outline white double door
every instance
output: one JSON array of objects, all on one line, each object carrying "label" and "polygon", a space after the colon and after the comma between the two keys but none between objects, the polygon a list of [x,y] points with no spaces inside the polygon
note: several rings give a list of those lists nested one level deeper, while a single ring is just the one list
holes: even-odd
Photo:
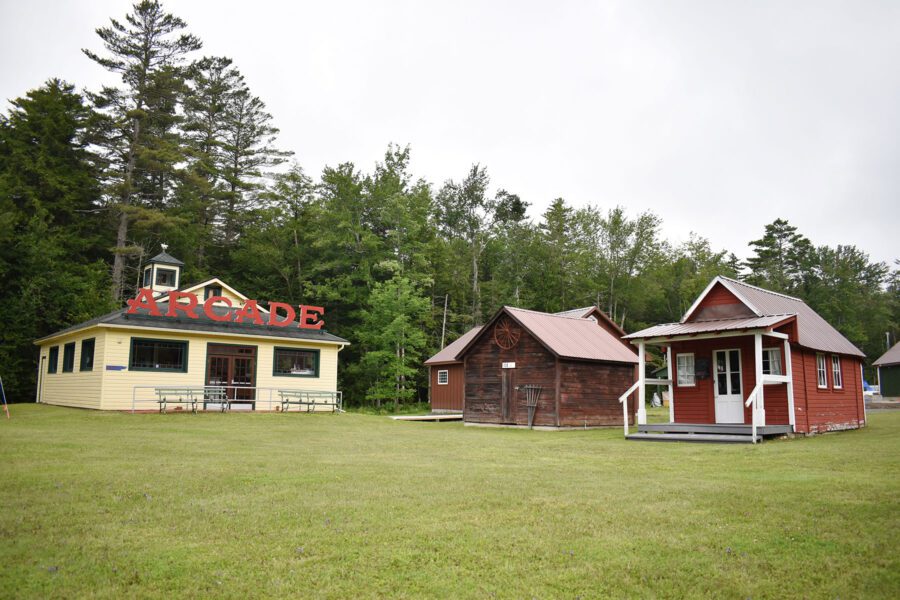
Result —
[{"label": "white double door", "polygon": [[714,384],[715,394],[715,409],[716,423],[744,423],[744,401],[742,391],[741,354],[737,348],[730,350],[714,350],[715,380]]}]

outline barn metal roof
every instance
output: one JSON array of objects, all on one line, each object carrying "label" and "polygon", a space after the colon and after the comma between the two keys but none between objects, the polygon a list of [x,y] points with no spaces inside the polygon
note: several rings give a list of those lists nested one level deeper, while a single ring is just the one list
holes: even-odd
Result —
[{"label": "barn metal roof", "polygon": [[478,326],[473,328],[446,346],[432,357],[426,360],[424,364],[429,365],[453,363],[460,362],[457,357],[460,352],[468,343],[483,327]]},{"label": "barn metal roof", "polygon": [[794,314],[783,314],[758,317],[746,317],[700,321],[684,323],[671,323],[658,325],[627,335],[624,339],[642,339],[711,333],[757,329],[766,329],[792,318]]},{"label": "barn metal roof", "polygon": [[[800,299],[771,291],[726,277],[717,276],[687,312],[680,323],[657,326],[625,337],[633,339],[742,329],[766,328],[790,316],[796,316],[797,321],[798,341],[800,345],[811,349],[863,357],[866,356],[823,318]],[[731,292],[758,317],[747,319],[688,320],[706,295],[718,282]],[[672,328],[676,326],[688,327],[679,333],[661,333],[661,328]],[[766,325],[766,319],[775,319],[772,324]]]},{"label": "barn metal roof", "polygon": [[[502,308],[492,320],[496,321],[500,314],[505,312],[527,330],[550,351],[559,357],[582,360],[633,363],[638,363],[636,353],[619,339],[590,319],[563,316],[506,306]],[[471,346],[473,338],[461,354]]]},{"label": "barn metal roof", "polygon": [[900,364],[900,343],[897,343],[873,363],[874,366],[885,366],[897,364]]}]

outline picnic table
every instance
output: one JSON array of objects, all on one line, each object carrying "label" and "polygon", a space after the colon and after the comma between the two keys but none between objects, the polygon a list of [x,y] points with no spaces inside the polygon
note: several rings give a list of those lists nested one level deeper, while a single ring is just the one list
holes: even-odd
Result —
[{"label": "picnic table", "polygon": [[155,388],[160,414],[166,414],[169,404],[190,407],[192,413],[196,413],[198,403],[202,400],[204,410],[208,403],[217,403],[221,405],[221,411],[225,412],[230,406],[224,387],[214,387],[196,386],[194,387],[161,387]]},{"label": "picnic table", "polygon": [[281,411],[286,412],[290,410],[290,407],[296,405],[299,409],[306,408],[306,412],[315,412],[318,407],[322,407],[331,408],[332,412],[338,411],[339,407],[338,394],[335,392],[315,391],[293,390],[279,390],[278,392],[281,404]]}]

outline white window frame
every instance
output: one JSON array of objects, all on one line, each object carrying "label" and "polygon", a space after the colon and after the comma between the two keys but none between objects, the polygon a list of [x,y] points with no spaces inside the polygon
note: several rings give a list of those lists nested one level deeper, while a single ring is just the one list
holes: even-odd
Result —
[{"label": "white window frame", "polygon": [[826,358],[824,353],[816,353],[817,367],[817,387],[820,389],[827,389],[828,387]]},{"label": "white window frame", "polygon": [[[676,361],[675,370],[676,382],[679,387],[696,387],[696,366],[694,353],[678,353],[675,357],[675,363]],[[690,379],[683,381],[681,377],[681,370],[679,365],[683,357],[690,359]]]},{"label": "white window frame", "polygon": [[[437,375],[437,385],[449,385],[449,370],[438,370]],[[443,381],[441,380],[443,375]]]},{"label": "white window frame", "polygon": [[832,385],[833,389],[842,389],[843,387],[841,363],[839,355],[831,355],[832,377]]},{"label": "white window frame", "polygon": [[[763,374],[768,375],[775,375],[779,376],[784,374],[782,367],[782,356],[780,348],[763,348],[763,358],[768,357],[769,366],[769,370],[767,373],[765,366],[765,360],[761,366]],[[775,371],[771,370],[774,365]]]}]

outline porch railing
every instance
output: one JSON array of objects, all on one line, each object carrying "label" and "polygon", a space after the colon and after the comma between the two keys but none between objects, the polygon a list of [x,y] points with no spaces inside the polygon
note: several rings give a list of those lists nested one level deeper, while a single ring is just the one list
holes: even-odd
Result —
[{"label": "porch railing", "polygon": [[624,433],[627,437],[629,433],[628,414],[628,407],[627,398],[643,383],[639,380],[632,385],[626,392],[619,397],[619,403],[623,405],[624,429]]},{"label": "porch railing", "polygon": [[764,383],[763,380],[755,386],[755,387],[748,397],[747,401],[745,402],[745,406],[749,407],[752,405],[751,413],[752,417],[751,419],[752,423],[752,442],[757,444],[757,428],[759,417],[758,399],[762,391]]},{"label": "porch railing", "polygon": [[[261,406],[260,410],[274,411],[276,406],[281,407],[281,400],[277,392],[298,392],[323,393],[319,390],[310,390],[290,388],[240,386],[196,386],[134,385],[132,389],[132,402],[131,413],[151,409],[158,406],[157,391],[192,389],[196,392],[199,402],[209,404],[218,404],[218,400],[202,398],[209,396],[213,396],[222,389],[237,390],[252,392],[252,398],[231,398],[230,403],[252,402],[255,406]],[[329,392],[334,394],[337,412],[344,412],[342,403],[343,397],[342,391]]]}]

